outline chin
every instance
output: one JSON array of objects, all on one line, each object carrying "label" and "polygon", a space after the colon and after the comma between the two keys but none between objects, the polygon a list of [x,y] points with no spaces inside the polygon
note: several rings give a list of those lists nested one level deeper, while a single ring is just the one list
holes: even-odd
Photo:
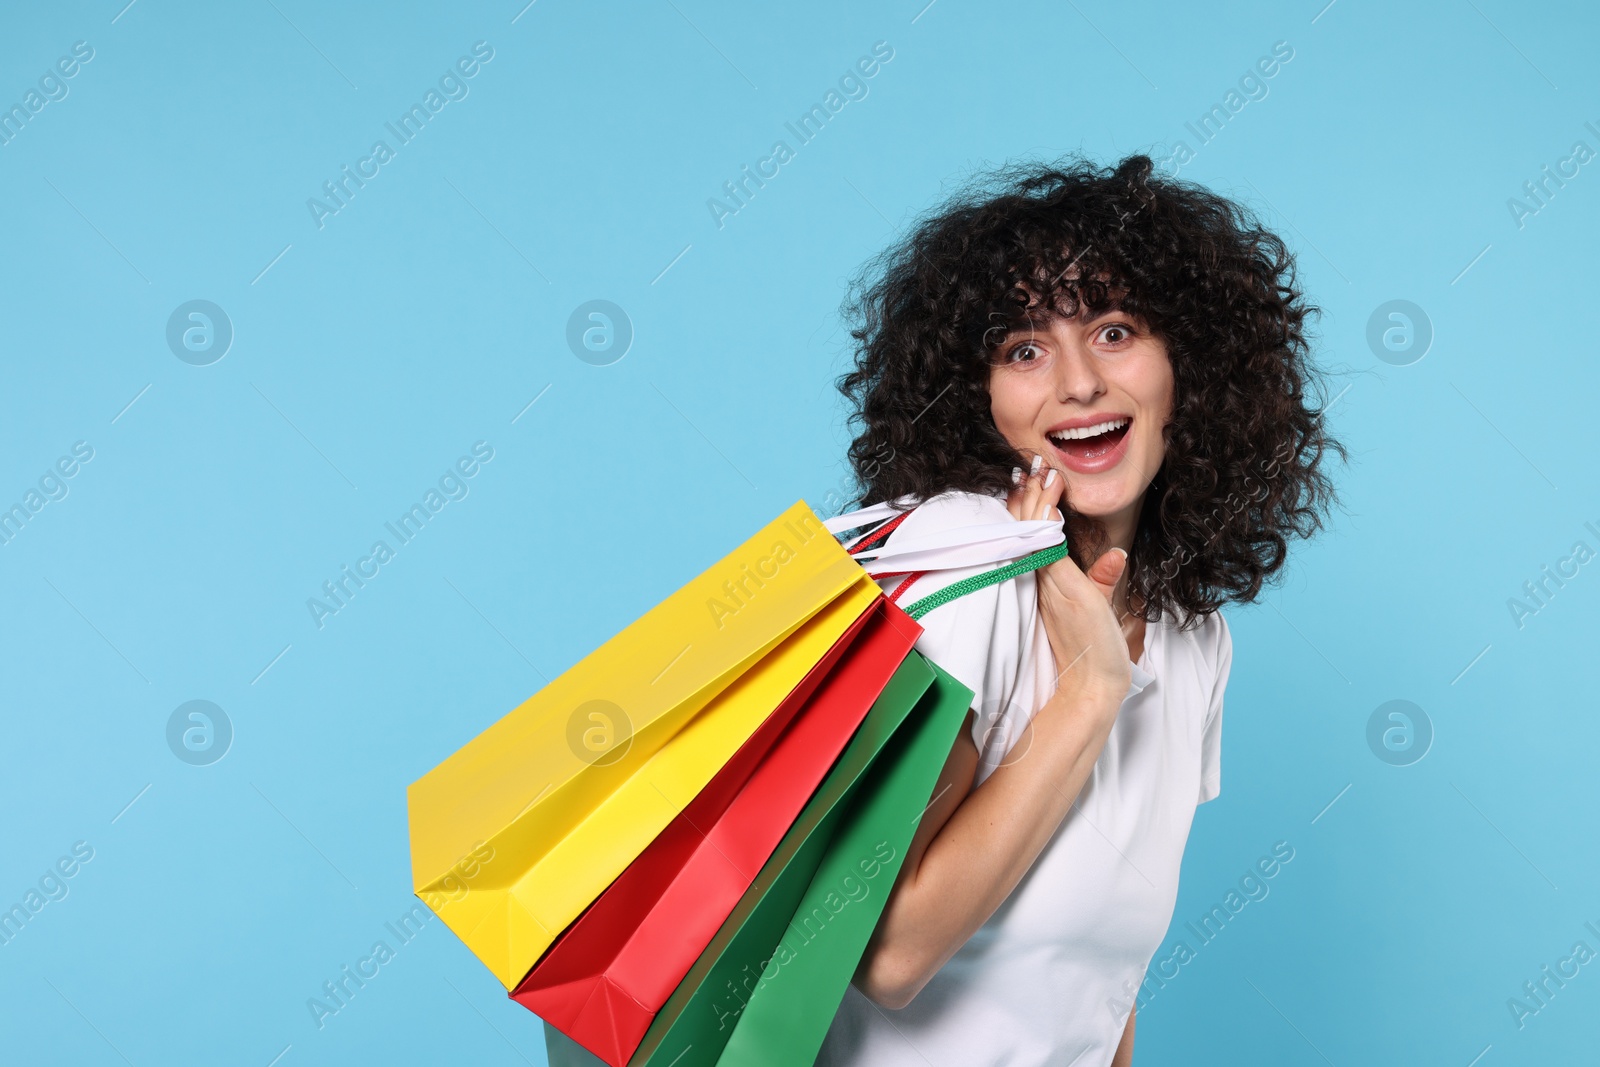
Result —
[{"label": "chin", "polygon": [[1139,505],[1143,492],[1134,493],[1131,487],[1099,485],[1085,486],[1069,475],[1066,497],[1066,505],[1079,515],[1095,519],[1109,519]]}]

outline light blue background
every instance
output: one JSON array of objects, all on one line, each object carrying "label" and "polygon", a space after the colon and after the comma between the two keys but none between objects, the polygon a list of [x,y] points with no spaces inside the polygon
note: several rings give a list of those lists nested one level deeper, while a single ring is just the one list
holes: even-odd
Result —
[{"label": "light blue background", "polygon": [[[0,953],[0,1058],[11,1064],[544,1063],[540,1025],[435,921],[319,1031],[305,1004],[411,906],[404,786],[797,498],[822,506],[844,479],[842,283],[971,168],[1025,156],[1198,148],[1182,175],[1244,200],[1293,246],[1314,302],[1335,430],[1352,448],[1341,514],[1256,607],[1227,609],[1237,647],[1226,707],[1222,798],[1198,810],[1169,945],[1280,840],[1296,857],[1138,1016],[1139,1064],[1553,1064],[1591,1057],[1600,1028],[1600,963],[1590,964],[1519,1030],[1505,1002],[1600,923],[1594,659],[1600,564],[1589,564],[1519,629],[1506,601],[1600,525],[1593,304],[1600,168],[1589,164],[1520,228],[1506,202],[1600,123],[1591,11],[1493,0],[1210,5],[829,3],[772,8],[687,0],[600,4],[321,5],[285,0],[220,5],[116,0],[7,12],[0,38],[0,102],[15,102],[79,39],[95,56],[0,153],[4,222],[0,504],[10,506],[80,439],[95,455],[0,553],[4,686],[0,906],[10,906],[77,840],[95,855]],[[705,204],[879,40],[895,51],[868,87],[720,230]],[[495,58],[320,231],[306,203],[480,39]],[[495,458],[321,630],[305,604],[480,439]],[[171,311],[192,298],[221,304],[237,332],[225,359],[202,368],[175,359],[163,336]],[[193,698],[219,703],[237,731],[226,758],[203,768],[176,760],[163,733],[172,709]],[[1403,697],[1423,707],[1437,734],[1424,760],[1395,768],[1368,750],[1365,722],[1378,704]],[[596,297],[624,307],[637,335],[620,363],[593,367],[566,347],[568,314]],[[1366,345],[1367,317],[1393,298],[1422,305],[1436,334],[1420,362],[1393,367]],[[1208,145],[1185,130],[1279,40],[1295,55]]]}]

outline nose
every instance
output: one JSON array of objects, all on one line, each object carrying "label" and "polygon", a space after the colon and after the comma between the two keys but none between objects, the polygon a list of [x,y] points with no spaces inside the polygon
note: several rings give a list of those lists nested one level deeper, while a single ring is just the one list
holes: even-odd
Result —
[{"label": "nose", "polygon": [[1055,343],[1059,355],[1055,363],[1055,386],[1058,401],[1064,404],[1075,402],[1088,405],[1105,392],[1106,386],[1095,356],[1087,342],[1077,335],[1077,331],[1058,329]]}]

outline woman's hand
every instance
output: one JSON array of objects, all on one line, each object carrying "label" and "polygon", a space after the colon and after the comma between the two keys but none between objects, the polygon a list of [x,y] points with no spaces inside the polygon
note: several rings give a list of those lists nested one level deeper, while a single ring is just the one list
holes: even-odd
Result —
[{"label": "woman's hand", "polygon": [[[1126,553],[1118,547],[1104,553],[1084,572],[1069,555],[1037,571],[1038,602],[1058,671],[1058,685],[1070,682],[1118,695],[1125,694],[1132,677],[1127,642],[1112,604],[1114,591],[1126,568]],[[1018,520],[1061,519],[1057,506],[1065,489],[1065,477],[1052,467],[1042,466],[1042,457],[1035,460],[1034,471],[1017,473],[1021,484],[1008,496],[1007,509]]]},{"label": "woman's hand", "polygon": [[[894,886],[853,979],[858,989],[882,1008],[902,1009],[1008,898],[1056,832],[1087,781],[1113,727],[1132,674],[1127,645],[1111,605],[1111,595],[1126,566],[1124,553],[1113,549],[1083,573],[1068,556],[1036,573],[1041,614],[1062,676],[1054,694],[1037,694],[1045,703],[1023,727],[1007,758],[974,788],[980,755],[973,739],[975,712],[969,711],[914,834]],[[1018,520],[1061,519],[1057,506],[1065,490],[1061,473],[1041,470],[1022,480],[1008,500],[1008,510]]]}]

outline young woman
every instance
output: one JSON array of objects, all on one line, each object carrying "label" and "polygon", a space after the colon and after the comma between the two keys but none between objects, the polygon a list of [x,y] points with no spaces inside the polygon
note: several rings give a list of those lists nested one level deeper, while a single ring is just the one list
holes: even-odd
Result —
[{"label": "young woman", "polygon": [[[1303,324],[1307,314],[1286,246],[1240,207],[1198,186],[1153,175],[1151,159],[1137,154],[1108,169],[1082,162],[1021,167],[978,180],[872,265],[847,308],[855,320],[856,368],[840,381],[862,430],[849,449],[862,500],[912,508],[887,543],[985,523],[1046,519],[1063,522],[1071,554],[1043,569],[960,598],[924,616],[918,648],[975,691],[975,699],[817,1063],[842,1067],[980,1067],[984,1065],[1102,1067],[1132,1063],[1135,998],[1172,915],[1182,855],[1196,804],[1219,795],[1221,711],[1233,648],[1221,604],[1253,601],[1285,562],[1288,539],[1315,534],[1336,494],[1320,466],[1326,451],[1345,452],[1324,430]],[[918,598],[984,568],[928,573],[913,595]]]}]

